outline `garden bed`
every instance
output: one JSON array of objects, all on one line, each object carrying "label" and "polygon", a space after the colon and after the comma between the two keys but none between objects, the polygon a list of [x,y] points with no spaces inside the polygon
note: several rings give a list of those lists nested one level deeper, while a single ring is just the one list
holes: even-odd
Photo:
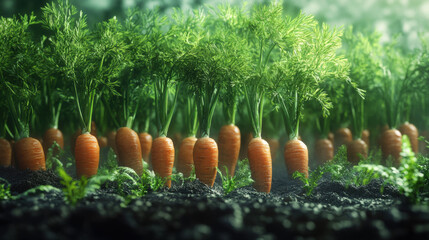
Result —
[{"label": "garden bed", "polygon": [[[137,238],[160,239],[283,239],[291,237],[302,237],[308,239],[401,239],[405,238],[424,239],[429,238],[429,207],[422,205],[411,205],[394,187],[387,185],[382,195],[380,192],[381,180],[375,180],[363,187],[350,186],[346,189],[344,184],[330,181],[326,175],[322,178],[311,196],[306,197],[302,189],[301,182],[280,177],[280,173],[275,175],[271,194],[258,193],[251,186],[235,190],[225,197],[220,182],[216,182],[214,188],[209,188],[197,181],[174,184],[172,188],[150,193],[141,198],[132,200],[124,207],[124,198],[114,193],[118,190],[110,184],[105,184],[98,190],[89,194],[74,207],[67,204],[61,191],[53,191],[35,193],[13,200],[5,200],[0,203],[0,228],[2,232],[2,239],[108,239],[117,236]],[[61,188],[60,179],[53,171],[37,172],[28,172],[11,169],[0,169],[0,176],[10,182],[12,195],[16,195],[38,185],[50,185]]]}]

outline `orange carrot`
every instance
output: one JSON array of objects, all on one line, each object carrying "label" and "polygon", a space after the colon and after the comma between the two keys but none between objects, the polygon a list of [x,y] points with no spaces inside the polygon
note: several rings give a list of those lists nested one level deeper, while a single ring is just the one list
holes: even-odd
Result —
[{"label": "orange carrot", "polygon": [[382,136],[381,147],[383,158],[385,159],[389,156],[393,156],[393,161],[394,166],[398,167],[400,163],[401,158],[400,154],[402,149],[402,136],[400,132],[398,130],[394,129],[390,129],[390,130],[385,131]]},{"label": "orange carrot", "polygon": [[361,139],[366,143],[367,147],[368,149],[370,145],[369,146],[370,140],[370,133],[368,129],[366,129],[362,131],[362,134]]},{"label": "orange carrot", "polygon": [[222,174],[226,175],[225,168],[226,167],[230,176],[234,176],[236,166],[239,154],[240,153],[241,137],[239,128],[233,124],[228,125],[224,125],[221,129],[219,133],[218,141],[219,145],[219,168]]},{"label": "orange carrot", "polygon": [[335,149],[339,149],[338,148],[343,145],[347,145],[348,143],[352,141],[352,134],[349,128],[339,128],[335,133]]},{"label": "orange carrot", "polygon": [[152,146],[151,155],[151,160],[153,169],[155,173],[159,176],[167,179],[166,186],[170,188],[171,186],[171,179],[168,179],[171,177],[174,163],[175,151],[173,142],[170,138],[166,137],[157,137],[153,142]]},{"label": "orange carrot", "polygon": [[268,143],[270,147],[270,150],[273,162],[275,162],[275,161],[277,158],[278,149],[280,145],[279,140],[274,138],[271,138],[266,140]]},{"label": "orange carrot", "polygon": [[19,169],[24,170],[28,169],[33,171],[40,170],[45,170],[45,157],[41,143],[35,138],[27,137],[28,138],[23,138],[16,142],[14,147],[17,166]]},{"label": "orange carrot", "polygon": [[333,159],[334,153],[334,148],[332,142],[327,138],[323,139],[320,139],[316,141],[315,146],[315,150],[316,158],[319,164],[324,164]]},{"label": "orange carrot", "polygon": [[148,163],[149,163],[149,157],[152,146],[152,141],[153,143],[152,136],[148,133],[144,132],[139,134],[139,138],[141,146],[141,150],[143,159]]},{"label": "orange carrot", "polygon": [[103,136],[101,136],[97,137],[97,138],[99,145],[100,149],[103,148],[107,147],[108,145],[107,138]]},{"label": "orange carrot", "polygon": [[195,166],[195,170],[196,176],[201,182],[211,187],[213,186],[216,177],[218,164],[218,147],[215,140],[209,137],[204,137],[198,139],[194,145],[193,158]]},{"label": "orange carrot", "polygon": [[99,150],[100,150],[97,139],[96,137],[88,133],[85,133],[78,136],[76,142],[75,150],[76,170],[76,174],[79,178],[82,176],[90,177],[97,174],[99,162]]},{"label": "orange carrot", "polygon": [[189,177],[192,171],[192,170],[194,163],[193,158],[193,154],[194,146],[197,140],[198,139],[192,136],[191,136],[184,139],[183,140],[180,146],[179,150],[177,166],[177,170],[182,173],[184,177]]},{"label": "orange carrot", "polygon": [[359,162],[360,158],[359,154],[360,155],[364,158],[367,158],[368,148],[365,142],[361,139],[355,139],[347,145],[347,157],[348,161],[354,165],[357,165]]},{"label": "orange carrot", "polygon": [[260,138],[253,138],[250,142],[248,147],[248,151],[247,156],[248,154],[249,163],[251,171],[252,178],[254,181],[253,187],[259,192],[269,193],[271,189],[272,177],[272,161],[270,148],[268,143],[264,139]]},{"label": "orange carrot", "polygon": [[131,129],[127,127],[122,127],[117,131],[116,138],[116,143],[118,158],[119,165],[131,168],[140,176],[143,172],[143,168],[142,157],[140,142],[139,138],[136,132]]},{"label": "orange carrot", "polygon": [[3,167],[8,167],[11,165],[12,159],[12,147],[10,143],[6,139],[2,138],[0,138],[0,166]]},{"label": "orange carrot", "polygon": [[55,156],[59,153],[59,150],[63,150],[64,148],[64,140],[62,132],[59,129],[55,128],[50,128],[44,133],[43,140],[43,145],[45,156],[47,155],[49,148],[51,148],[55,141],[58,145],[59,145],[61,149],[55,149],[53,153],[54,157]]},{"label": "orange carrot", "polygon": [[308,177],[308,151],[307,147],[301,140],[295,139],[293,140],[289,140],[285,145],[284,152],[284,156],[287,169],[289,176],[291,176],[294,172],[298,171],[304,174]]},{"label": "orange carrot", "polygon": [[419,150],[418,151],[419,147],[418,140],[419,132],[415,125],[408,122],[406,122],[400,126],[398,130],[400,131],[402,135],[407,135],[410,141],[413,152],[417,154]]},{"label": "orange carrot", "polygon": [[115,140],[116,142],[116,136],[117,132],[115,131],[110,131],[107,135],[108,142],[108,146],[113,149],[116,154],[117,152],[116,145]]}]

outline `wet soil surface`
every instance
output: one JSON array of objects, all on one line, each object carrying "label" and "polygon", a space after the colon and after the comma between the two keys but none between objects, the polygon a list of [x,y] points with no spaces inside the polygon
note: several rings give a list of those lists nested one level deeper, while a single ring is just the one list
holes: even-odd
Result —
[{"label": "wet soil surface", "polygon": [[[25,197],[13,200],[4,200],[0,202],[0,239],[7,239],[142,239],[405,239],[429,239],[429,206],[418,206],[410,204],[392,186],[386,186],[382,195],[379,190],[382,183],[374,180],[367,186],[345,188],[344,184],[323,179],[312,196],[306,197],[302,190],[300,182],[281,177],[274,177],[271,194],[256,193],[252,187],[239,188],[225,197],[218,181],[212,189],[197,181],[177,184],[170,189],[148,194],[142,198],[133,200],[126,206],[120,206],[125,200],[117,194],[114,184],[107,184],[81,201],[74,207],[65,204],[63,193],[59,190],[29,194]],[[10,169],[0,169],[0,176],[11,183],[11,191],[14,196],[38,185],[50,185],[61,188],[60,181],[53,171],[37,172],[27,172]]]}]

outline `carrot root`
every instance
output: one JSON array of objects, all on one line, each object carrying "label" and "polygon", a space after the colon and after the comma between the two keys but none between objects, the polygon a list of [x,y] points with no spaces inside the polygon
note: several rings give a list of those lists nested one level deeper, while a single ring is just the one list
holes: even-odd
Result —
[{"label": "carrot root", "polygon": [[238,127],[232,124],[228,125],[223,125],[219,133],[218,141],[219,147],[219,163],[218,163],[220,171],[225,175],[225,166],[228,170],[228,174],[231,176],[234,176],[236,165],[238,160],[239,152],[240,154],[241,136],[240,131]]},{"label": "carrot root", "polygon": [[294,172],[298,171],[304,174],[308,177],[308,150],[306,145],[300,140],[296,139],[297,140],[290,140],[285,144],[284,153],[284,157],[287,169],[289,176],[292,176]]},{"label": "carrot root", "polygon": [[76,171],[77,177],[85,176],[86,177],[90,177],[97,174],[99,162],[99,152],[100,150],[97,139],[96,137],[88,133],[85,133],[78,136],[76,142],[75,151]]},{"label": "carrot root", "polygon": [[42,145],[37,139],[29,137],[23,138],[16,142],[14,148],[17,167],[22,170],[28,169],[33,171],[40,170],[45,170],[45,157]]},{"label": "carrot root", "polygon": [[354,165],[356,165],[358,164],[360,160],[360,156],[364,157],[362,158],[367,158],[368,148],[365,142],[361,139],[356,139],[348,144],[347,147],[347,157],[348,161]]},{"label": "carrot root", "polygon": [[117,131],[116,138],[116,145],[119,163],[119,165],[131,168],[140,176],[142,175],[143,171],[142,155],[141,150],[140,141],[138,136],[136,132],[131,129],[127,127],[122,127]]},{"label": "carrot root", "polygon": [[7,167],[11,166],[12,162],[12,147],[8,140],[1,138],[0,139],[0,166],[3,167]]},{"label": "carrot root", "polygon": [[171,186],[171,179],[168,179],[171,177],[174,163],[175,151],[173,142],[170,138],[166,137],[158,137],[153,141],[151,153],[151,160],[153,169],[156,174],[161,177],[166,178],[166,186],[170,188]]},{"label": "carrot root", "polygon": [[382,151],[383,159],[387,159],[389,155],[391,157],[392,155],[394,163],[393,161],[394,166],[398,167],[400,164],[401,158],[400,154],[402,149],[402,136],[400,132],[395,129],[385,130],[384,132],[381,139],[381,147]]},{"label": "carrot root", "polygon": [[139,140],[140,140],[142,156],[145,162],[149,163],[149,157],[152,146],[152,144],[153,140],[151,135],[148,133],[144,132],[139,134]]},{"label": "carrot root", "polygon": [[193,156],[193,152],[195,144],[197,140],[197,138],[191,136],[184,139],[183,140],[180,146],[179,150],[177,168],[178,172],[182,173],[184,177],[189,177],[192,171],[192,169],[194,165]]},{"label": "carrot root", "polygon": [[194,147],[193,156],[193,161],[194,159],[196,177],[202,182],[207,185],[211,187],[213,186],[216,177],[218,164],[218,147],[214,139],[208,137],[204,137],[197,140]]},{"label": "carrot root", "polygon": [[334,148],[332,143],[331,140],[327,139],[319,139],[318,141],[317,139],[315,146],[316,158],[319,164],[324,164],[328,162],[333,159],[334,153]]},{"label": "carrot root", "polygon": [[248,148],[248,155],[252,178],[254,181],[253,187],[259,192],[269,193],[271,189],[272,179],[272,164],[271,153],[269,145],[266,141],[261,138],[253,138],[250,142]]}]

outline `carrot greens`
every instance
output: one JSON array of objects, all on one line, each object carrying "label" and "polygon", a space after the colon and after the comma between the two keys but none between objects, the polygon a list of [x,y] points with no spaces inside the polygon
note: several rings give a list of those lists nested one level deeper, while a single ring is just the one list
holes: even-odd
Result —
[{"label": "carrot greens", "polygon": [[295,37],[291,38],[295,41],[289,41],[289,47],[282,47],[280,54],[281,58],[275,65],[272,70],[273,83],[274,87],[274,94],[277,98],[284,117],[286,130],[290,139],[297,139],[299,135],[299,122],[302,115],[302,111],[305,102],[314,99],[321,105],[322,109],[323,115],[328,115],[329,111],[332,107],[329,97],[321,87],[321,83],[330,79],[341,79],[345,81],[351,81],[348,77],[349,65],[346,59],[336,54],[337,49],[341,47],[341,40],[342,30],[337,28],[331,28],[325,24],[319,25],[310,16],[300,15],[295,18],[290,20],[289,25],[294,31]]},{"label": "carrot greens", "polygon": [[[6,18],[0,17],[0,50],[2,53],[0,59],[0,84],[2,99],[7,100],[7,110],[10,114],[11,123],[12,129],[9,131],[14,137],[16,141],[22,138],[29,137],[29,125],[33,111],[34,99],[38,94],[39,77],[35,72],[36,60],[33,56],[37,56],[37,49],[31,38],[29,27],[36,23],[34,15],[25,15],[18,17]],[[7,129],[4,121],[1,127]]]},{"label": "carrot greens", "polygon": [[78,12],[76,8],[67,1],[58,1],[58,3],[47,4],[43,9],[43,26],[53,33],[48,39],[53,48],[53,52],[54,56],[61,60],[59,66],[61,73],[65,79],[72,87],[72,93],[68,93],[75,98],[74,99],[81,123],[83,133],[91,131],[92,114],[95,102],[101,92],[108,90],[115,94],[114,87],[118,85],[117,78],[122,68],[121,57],[122,59],[123,46],[117,41],[111,27],[115,24],[116,20],[112,19],[107,23],[101,25],[97,31],[92,32],[88,29],[85,16],[82,11]]}]

